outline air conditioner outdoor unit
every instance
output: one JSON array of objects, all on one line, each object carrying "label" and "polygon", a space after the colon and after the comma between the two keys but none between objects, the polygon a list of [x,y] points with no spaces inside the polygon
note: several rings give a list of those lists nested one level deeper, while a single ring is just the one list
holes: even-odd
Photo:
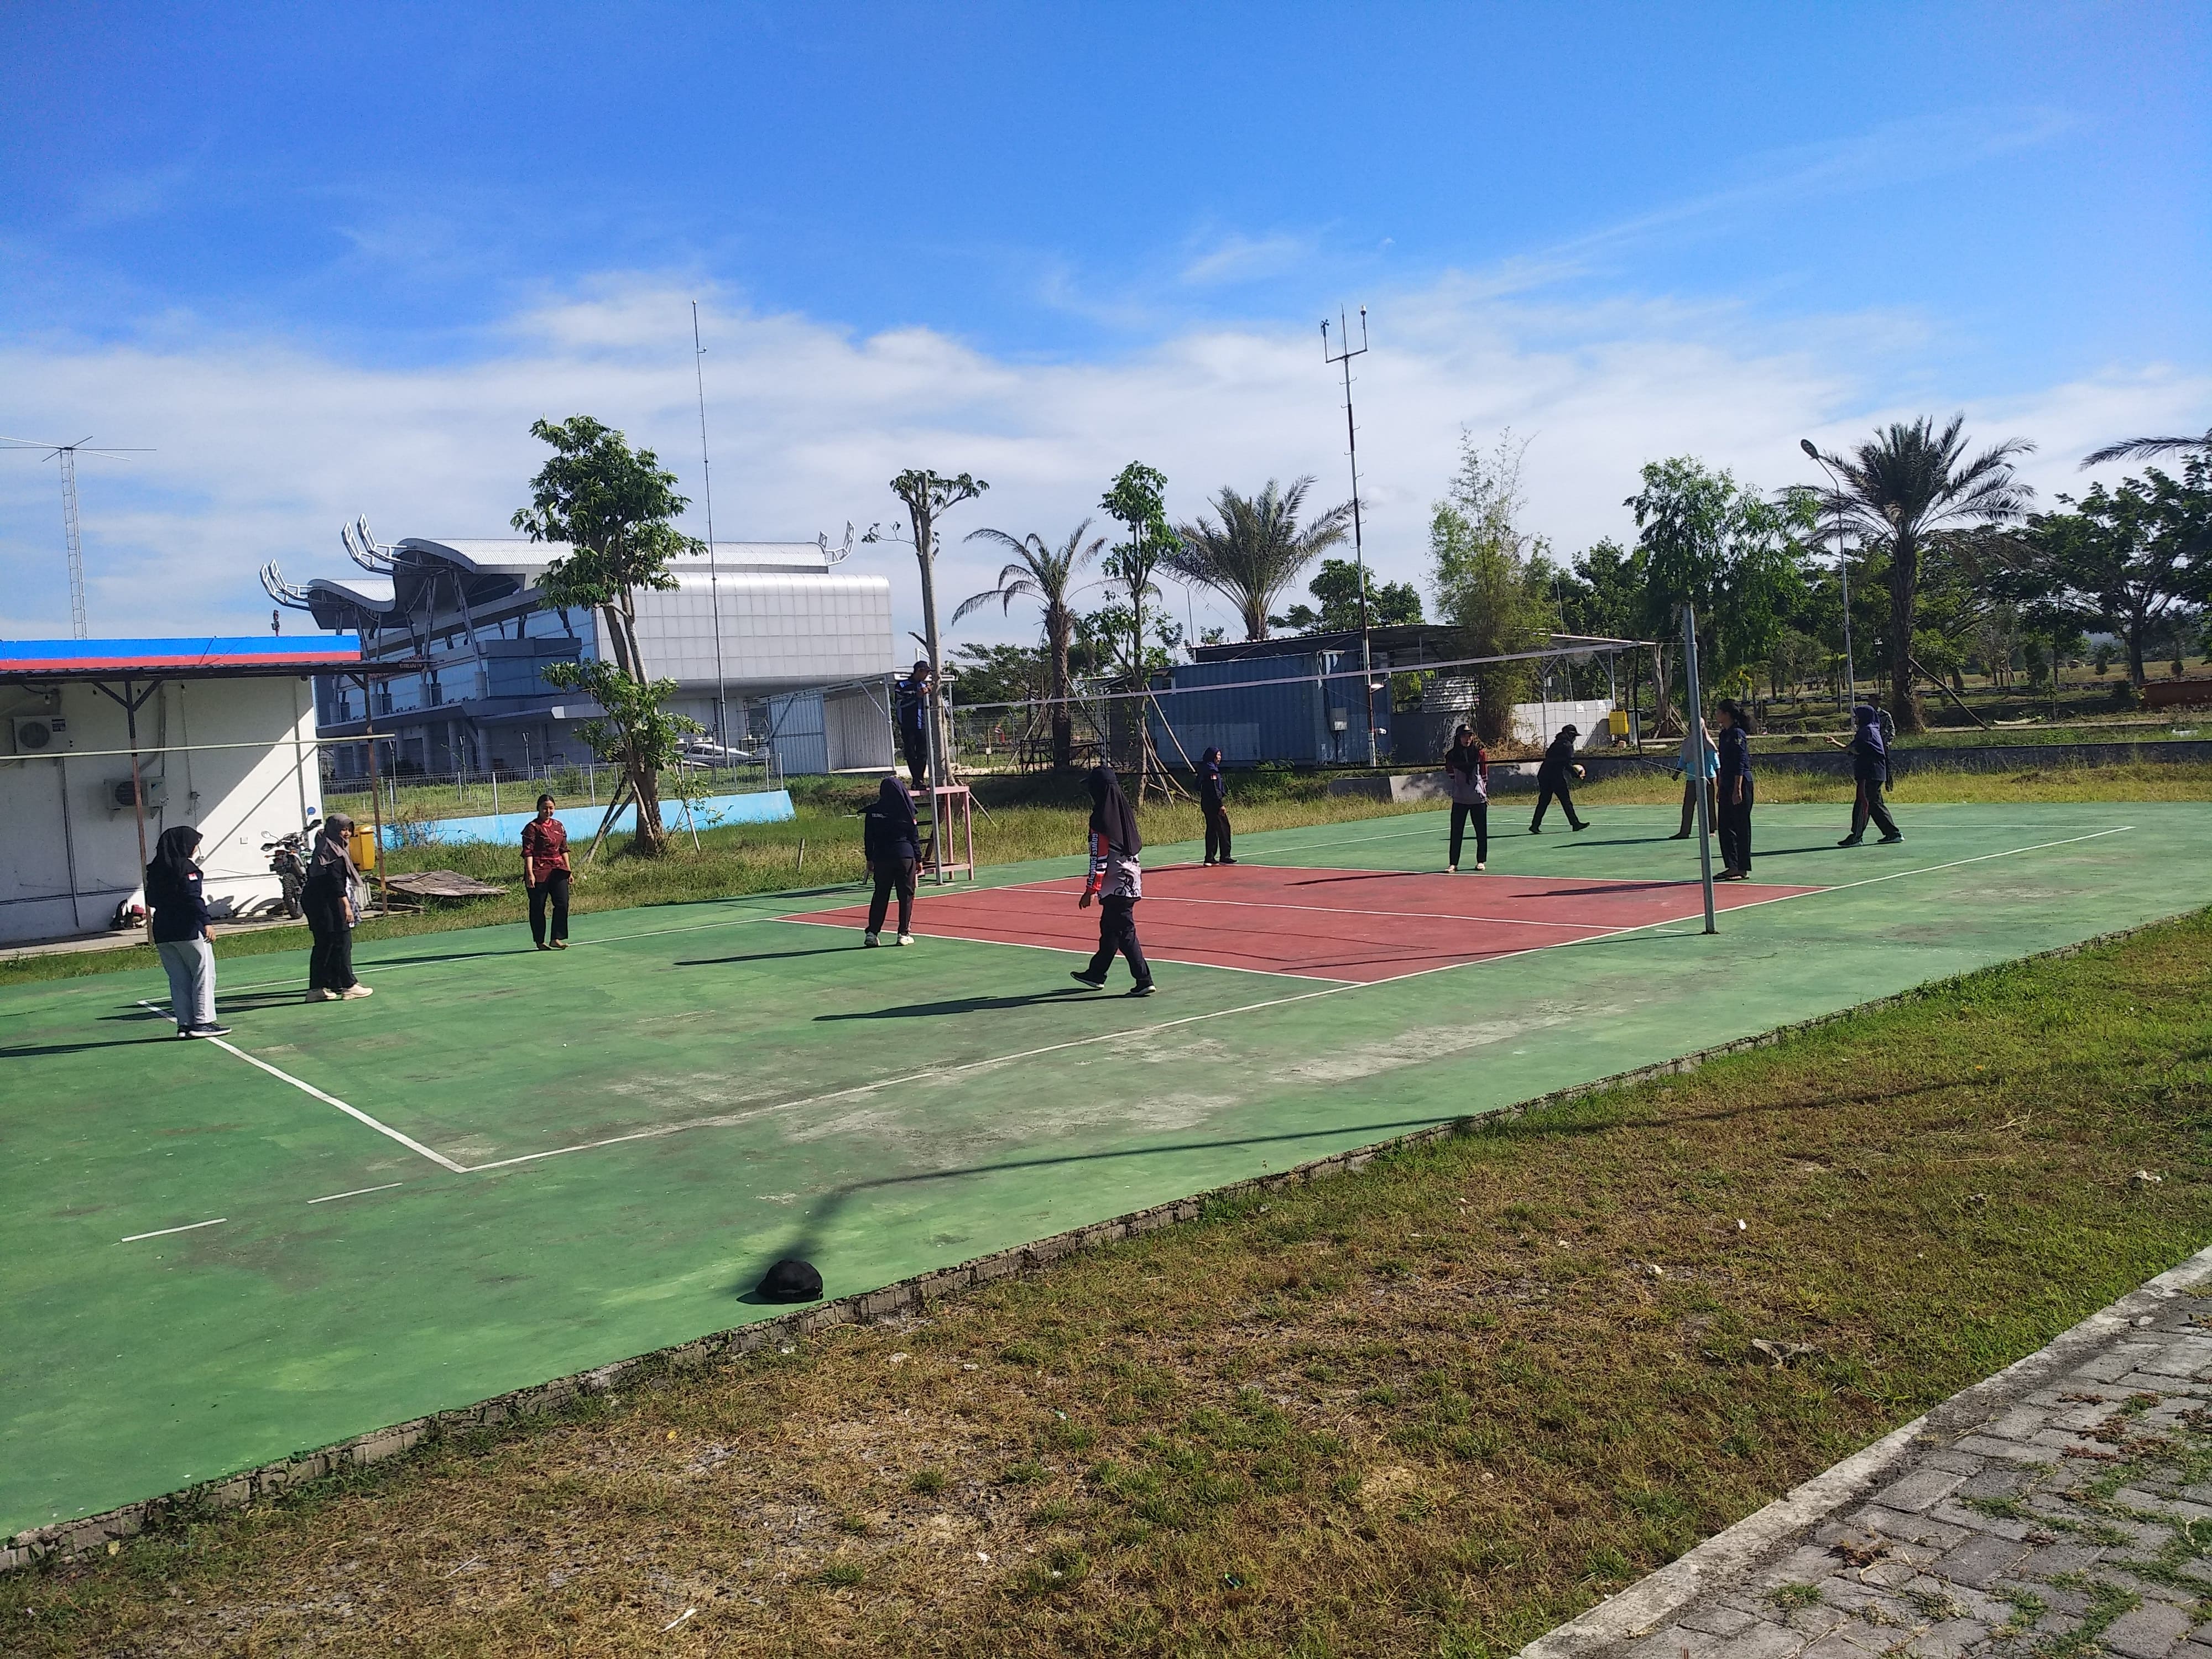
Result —
[{"label": "air conditioner outdoor unit", "polygon": [[[134,780],[127,775],[111,781],[108,787],[111,811],[118,812],[131,811],[142,804],[134,797]],[[142,777],[144,811],[159,811],[166,802],[166,784],[162,779]]]},{"label": "air conditioner outdoor unit", "polygon": [[19,755],[30,755],[69,750],[72,745],[66,719],[58,715],[41,714],[13,716],[11,721],[15,751]]}]

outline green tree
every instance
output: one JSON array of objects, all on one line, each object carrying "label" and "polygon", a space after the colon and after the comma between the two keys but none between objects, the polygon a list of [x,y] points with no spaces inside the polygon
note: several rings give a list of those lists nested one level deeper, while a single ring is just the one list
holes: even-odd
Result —
[{"label": "green tree", "polygon": [[635,601],[639,590],[670,591],[678,586],[668,566],[679,552],[701,550],[703,544],[676,530],[671,522],[690,505],[651,450],[632,451],[622,433],[580,414],[557,424],[539,418],[530,430],[556,452],[532,482],[532,505],[515,512],[510,522],[536,542],[566,544],[568,550],[550,563],[537,584],[543,608],[597,610],[604,622],[614,660],[549,665],[543,672],[550,684],[585,692],[605,711],[580,731],[602,758],[620,766],[636,808],[635,852],[657,857],[667,846],[659,809],[659,773],[673,763],[683,734],[702,728],[662,707],[675,690],[673,681],[647,679],[635,634]]},{"label": "green tree", "polygon": [[2017,481],[2012,461],[2034,447],[2024,440],[2006,439],[1967,459],[1963,413],[1938,432],[1926,416],[1910,425],[1895,422],[1848,453],[1826,453],[1820,458],[1840,480],[1839,486],[1822,493],[1820,511],[1839,516],[1863,549],[1880,550],[1886,561],[1890,605],[1885,638],[1889,650],[1892,712],[1899,730],[1918,732],[1926,728],[1911,660],[1915,636],[1922,550],[1930,536],[1947,528],[2018,520],[2033,493]]},{"label": "green tree", "polygon": [[1248,498],[1224,486],[1212,502],[1219,523],[1204,515],[1179,527],[1179,544],[1164,562],[1181,579],[1218,592],[1237,609],[1249,641],[1267,638],[1269,609],[1306,566],[1327,549],[1342,542],[1349,533],[1352,507],[1348,501],[1326,510],[1302,526],[1297,520],[1314,477],[1296,478],[1286,491],[1271,478],[1257,495]]},{"label": "green tree", "polygon": [[1161,597],[1153,578],[1160,567],[1179,550],[1180,544],[1164,514],[1164,497],[1166,481],[1164,473],[1134,460],[1122,470],[1099,502],[1103,511],[1124,526],[1127,539],[1113,545],[1103,564],[1107,574],[1121,584],[1128,597],[1130,662],[1142,660],[1146,632],[1145,600]]},{"label": "green tree", "polygon": [[[908,469],[890,480],[889,488],[906,508],[909,525],[907,538],[873,524],[862,539],[867,542],[909,540],[917,558],[924,614],[924,643],[932,673],[927,714],[931,730],[937,734],[933,747],[941,769],[946,753],[940,694],[942,662],[934,586],[934,561],[939,550],[936,520],[952,507],[982,495],[990,486],[965,472],[948,477],[926,469]],[[930,781],[939,785],[945,781],[941,770]]]},{"label": "green tree", "polygon": [[1642,470],[1643,490],[1626,501],[1636,514],[1645,579],[1643,625],[1650,636],[1668,646],[1680,636],[1679,608],[1686,603],[1696,607],[1702,687],[1748,686],[1752,672],[1770,663],[1774,642],[1802,599],[1804,547],[1799,538],[1811,528],[1812,499],[1807,492],[1791,492],[1778,502],[1689,457],[1649,464]]},{"label": "green tree", "polygon": [[[1293,605],[1282,615],[1268,618],[1270,625],[1298,634],[1341,632],[1355,629],[1359,626],[1359,568],[1352,561],[1324,557],[1307,591],[1320,604],[1318,610],[1304,603]],[[1371,569],[1366,572],[1368,616],[1373,626],[1412,625],[1424,621],[1419,591],[1412,583],[1379,583]]]},{"label": "green tree", "polygon": [[[1541,649],[1555,621],[1548,593],[1544,542],[1518,527],[1522,499],[1518,471],[1525,444],[1516,447],[1508,434],[1487,453],[1463,433],[1460,467],[1443,501],[1432,510],[1430,547],[1432,581],[1441,614],[1458,629],[1462,655],[1493,659]],[[1512,706],[1527,700],[1536,678],[1535,659],[1484,662],[1471,671],[1477,697],[1474,724],[1486,742],[1501,742],[1510,734]]]},{"label": "green tree", "polygon": [[1045,694],[1052,701],[1050,718],[1054,766],[1063,770],[1072,765],[1073,717],[1067,700],[1071,688],[1071,649],[1076,615],[1070,603],[1075,577],[1105,546],[1103,535],[1085,540],[1091,521],[1086,518],[1057,549],[1033,532],[1019,538],[996,529],[978,529],[965,539],[993,541],[1015,556],[1001,569],[995,586],[963,601],[954,611],[953,624],[995,599],[1007,613],[1017,599],[1031,600],[1040,605],[1049,668]]},{"label": "green tree", "polygon": [[2130,683],[2144,685],[2148,645],[2212,586],[2212,458],[2191,454],[2179,481],[2154,468],[2108,492],[2099,483],[2069,511],[2031,518],[2029,536],[2047,560],[2055,582],[2079,597],[2097,620],[2118,634],[2126,651]]}]

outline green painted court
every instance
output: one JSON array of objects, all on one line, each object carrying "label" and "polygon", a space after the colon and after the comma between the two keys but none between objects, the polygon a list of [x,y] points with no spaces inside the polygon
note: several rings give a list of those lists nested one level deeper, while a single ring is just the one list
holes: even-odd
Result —
[{"label": "green painted court", "polygon": [[861,950],[849,889],[584,915],[568,953],[537,953],[517,927],[365,945],[356,963],[377,995],[359,1003],[306,1005],[303,957],[257,956],[224,963],[225,1045],[171,1037],[159,973],[125,973],[0,990],[0,1534],[86,1514],[779,1312],[744,1297],[772,1260],[805,1255],[835,1296],[2017,957],[2212,902],[2212,806],[2172,804],[1911,808],[1904,845],[1837,849],[1833,807],[1763,808],[1755,884],[1726,889],[1718,937],[1701,936],[1693,846],[1670,841],[1672,808],[1603,808],[1588,834],[1499,835],[1486,874],[1443,878],[1441,813],[1240,836],[1236,871],[1185,870],[1194,848],[1148,848],[1144,929],[1162,994],[1147,1000],[1086,993],[1066,978],[1091,916],[1074,912],[1076,860],[992,871],[982,888],[923,894],[915,950]]}]

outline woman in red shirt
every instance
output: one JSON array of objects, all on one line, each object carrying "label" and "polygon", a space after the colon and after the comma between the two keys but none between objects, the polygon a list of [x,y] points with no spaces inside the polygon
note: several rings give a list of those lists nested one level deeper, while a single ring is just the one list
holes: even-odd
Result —
[{"label": "woman in red shirt", "polygon": [[[543,793],[537,801],[537,815],[523,828],[521,845],[532,933],[537,949],[567,949],[570,876],[566,828],[554,814],[554,797]],[[549,942],[545,910],[549,896],[552,906],[550,936]]]}]

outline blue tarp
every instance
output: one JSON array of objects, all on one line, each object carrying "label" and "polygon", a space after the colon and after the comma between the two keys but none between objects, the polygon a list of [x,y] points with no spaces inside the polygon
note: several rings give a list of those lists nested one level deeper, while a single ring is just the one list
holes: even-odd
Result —
[{"label": "blue tarp", "polygon": [[[387,823],[383,833],[386,848],[397,848],[407,843],[518,842],[522,827],[533,812],[526,811],[494,816],[429,820],[404,826]],[[689,822],[702,830],[732,824],[790,821],[796,816],[788,791],[777,790],[700,798],[691,803]],[[589,805],[556,810],[555,814],[574,838],[586,839],[596,833],[605,808]],[[661,820],[672,833],[682,832],[687,823],[683,802],[664,798]],[[611,828],[615,832],[627,832],[635,826],[635,806],[625,806]]]}]

